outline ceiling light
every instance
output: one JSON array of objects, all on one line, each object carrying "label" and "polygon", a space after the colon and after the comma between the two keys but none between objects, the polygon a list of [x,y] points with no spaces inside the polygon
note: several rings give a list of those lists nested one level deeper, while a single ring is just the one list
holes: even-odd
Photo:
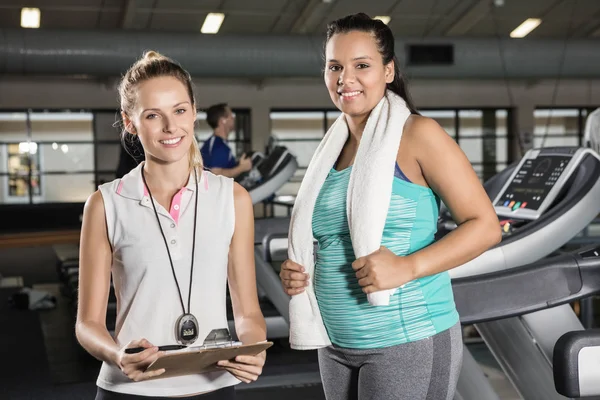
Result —
[{"label": "ceiling light", "polygon": [[40,8],[22,8],[21,13],[21,27],[26,28],[39,28],[40,24]]},{"label": "ceiling light", "polygon": [[205,34],[216,34],[219,30],[225,16],[223,13],[209,13],[206,18],[200,31]]},{"label": "ceiling light", "polygon": [[390,22],[391,18],[390,16],[376,16],[372,19],[377,19],[382,21],[383,23],[387,25]]},{"label": "ceiling light", "polygon": [[510,33],[510,38],[522,38],[526,36],[541,24],[541,19],[537,18],[529,18],[520,25]]}]

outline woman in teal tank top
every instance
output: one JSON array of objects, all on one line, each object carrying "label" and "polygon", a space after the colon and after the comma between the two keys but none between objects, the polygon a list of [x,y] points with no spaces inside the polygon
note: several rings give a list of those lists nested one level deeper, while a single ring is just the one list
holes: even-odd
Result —
[{"label": "woman in teal tank top", "polygon": [[[356,14],[331,22],[328,27],[325,54],[326,63],[324,77],[332,101],[343,113],[350,132],[349,138],[321,188],[315,204],[312,221],[313,236],[318,242],[314,276],[305,275],[303,267],[289,260],[283,263],[280,276],[286,292],[292,296],[302,292],[307,285],[313,284],[323,323],[332,345],[319,350],[319,363],[324,390],[328,400],[375,399],[437,400],[453,398],[462,360],[462,337],[448,270],[471,260],[498,242],[501,237],[496,215],[490,201],[465,155],[448,134],[433,120],[420,116],[411,102],[394,53],[394,38],[388,26],[363,14]],[[365,257],[355,258],[349,231],[346,204],[349,177],[363,131],[370,113],[383,97],[389,89],[404,99],[412,114],[405,124],[397,156],[396,171],[380,249]],[[459,227],[438,242],[434,242],[440,199],[448,206]],[[387,306],[371,306],[367,300],[367,293],[396,288]]]}]

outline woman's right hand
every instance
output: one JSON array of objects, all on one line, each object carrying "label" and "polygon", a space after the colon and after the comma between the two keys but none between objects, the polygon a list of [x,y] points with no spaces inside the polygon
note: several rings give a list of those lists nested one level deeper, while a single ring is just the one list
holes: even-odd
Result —
[{"label": "woman's right hand", "polygon": [[[130,379],[137,382],[158,376],[164,373],[166,369],[162,369],[154,371],[145,372],[149,365],[164,354],[164,352],[160,352],[157,347],[152,345],[148,340],[144,339],[133,340],[121,349],[118,356],[118,365],[123,373]],[[142,347],[146,349],[136,354],[128,354],[124,351],[128,348],[134,348],[137,347]]]},{"label": "woman's right hand", "polygon": [[303,292],[305,287],[309,285],[309,275],[304,272],[306,270],[302,266],[288,259],[281,264],[280,276],[284,290],[288,295],[292,296]]}]

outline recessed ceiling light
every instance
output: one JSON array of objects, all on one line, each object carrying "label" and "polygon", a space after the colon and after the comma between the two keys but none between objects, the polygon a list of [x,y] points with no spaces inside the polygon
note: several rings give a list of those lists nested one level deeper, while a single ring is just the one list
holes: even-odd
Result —
[{"label": "recessed ceiling light", "polygon": [[205,34],[216,34],[219,30],[225,16],[223,13],[209,13],[206,18],[200,31]]},{"label": "recessed ceiling light", "polygon": [[377,19],[382,21],[383,22],[387,25],[390,22],[391,18],[390,16],[376,16],[372,19]]},{"label": "recessed ceiling light", "polygon": [[526,36],[541,24],[541,19],[537,18],[530,18],[526,20],[510,33],[510,38],[522,38]]},{"label": "recessed ceiling light", "polygon": [[39,8],[22,8],[21,13],[21,27],[26,28],[39,28],[40,24],[40,17],[41,13]]}]

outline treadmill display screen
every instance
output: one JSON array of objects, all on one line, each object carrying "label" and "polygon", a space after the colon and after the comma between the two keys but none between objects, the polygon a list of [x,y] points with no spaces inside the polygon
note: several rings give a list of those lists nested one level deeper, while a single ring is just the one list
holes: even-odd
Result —
[{"label": "treadmill display screen", "polygon": [[533,210],[537,210],[543,202],[550,191],[563,172],[572,157],[568,156],[555,156],[541,155],[534,159],[527,159],[523,164],[505,191],[500,199],[495,205],[511,208],[513,211],[522,208]]}]

